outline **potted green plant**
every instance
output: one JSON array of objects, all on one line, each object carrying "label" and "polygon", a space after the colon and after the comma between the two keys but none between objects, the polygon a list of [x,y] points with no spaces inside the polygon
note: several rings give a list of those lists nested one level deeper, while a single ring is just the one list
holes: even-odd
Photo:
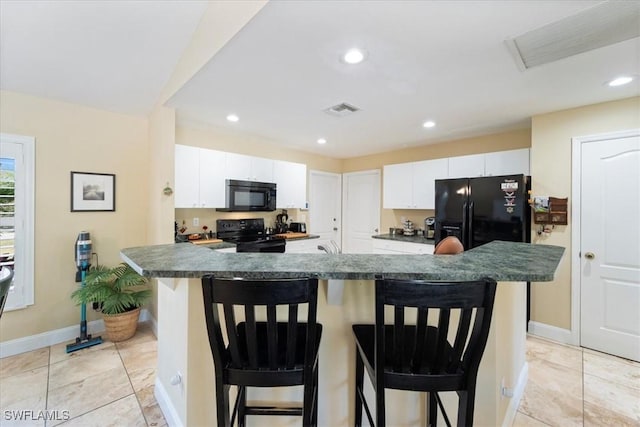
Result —
[{"label": "potted green plant", "polygon": [[125,340],[135,335],[141,307],[152,295],[146,278],[140,275],[127,264],[122,263],[114,267],[108,267],[100,265],[90,269],[87,273],[85,279],[85,285],[77,289],[72,293],[72,297],[78,305],[83,303],[88,304],[97,303],[104,316],[104,321],[106,333],[109,339],[114,342]]}]

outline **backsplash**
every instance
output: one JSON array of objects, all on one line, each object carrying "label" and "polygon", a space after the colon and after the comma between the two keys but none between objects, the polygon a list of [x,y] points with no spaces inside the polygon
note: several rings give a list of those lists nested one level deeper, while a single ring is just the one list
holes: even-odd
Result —
[{"label": "backsplash", "polygon": [[[207,231],[211,231],[216,232],[216,219],[222,219],[264,218],[265,223],[265,227],[275,227],[276,215],[281,214],[282,208],[272,212],[219,212],[214,209],[196,208],[191,209],[187,208],[177,208],[175,211],[175,220],[178,224],[179,229],[183,224],[186,229],[183,234],[200,233],[204,232],[203,226],[208,226]],[[308,218],[307,212],[299,209],[286,209],[290,220],[297,222],[307,222]],[[198,218],[199,225],[193,225],[194,218]]]}]

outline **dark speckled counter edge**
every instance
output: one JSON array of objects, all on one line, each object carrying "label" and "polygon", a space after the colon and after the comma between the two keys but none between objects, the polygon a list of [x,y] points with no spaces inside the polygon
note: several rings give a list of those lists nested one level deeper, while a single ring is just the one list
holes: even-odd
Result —
[{"label": "dark speckled counter edge", "polygon": [[458,255],[388,255],[366,254],[323,254],[223,253],[194,245],[174,244],[126,248],[121,251],[121,258],[144,276],[160,278],[199,278],[206,274],[216,274],[222,277],[273,278],[313,276],[323,279],[363,280],[383,276],[410,279],[441,280],[473,280],[484,277],[491,277],[499,281],[552,281],[564,253],[564,247],[495,241]]}]

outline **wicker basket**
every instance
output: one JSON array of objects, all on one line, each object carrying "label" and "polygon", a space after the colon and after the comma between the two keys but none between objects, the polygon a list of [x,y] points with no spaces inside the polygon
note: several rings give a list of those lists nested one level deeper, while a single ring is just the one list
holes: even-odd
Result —
[{"label": "wicker basket", "polygon": [[104,323],[107,336],[110,341],[115,342],[123,341],[129,339],[135,334],[141,308],[137,308],[134,310],[114,315],[104,315]]}]

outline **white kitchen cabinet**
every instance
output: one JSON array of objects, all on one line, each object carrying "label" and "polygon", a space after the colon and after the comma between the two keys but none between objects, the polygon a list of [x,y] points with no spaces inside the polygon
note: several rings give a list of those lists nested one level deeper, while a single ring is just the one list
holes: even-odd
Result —
[{"label": "white kitchen cabinet", "polygon": [[430,244],[415,243],[382,239],[372,238],[373,242],[373,253],[378,254],[433,254],[434,249],[434,245]]},{"label": "white kitchen cabinet", "polygon": [[273,175],[274,181],[277,185],[276,206],[278,209],[283,208],[304,208],[306,204],[307,170],[305,164],[282,161],[273,161]]},{"label": "white kitchen cabinet", "polygon": [[406,254],[404,247],[405,243],[400,241],[396,241],[380,239],[373,239],[372,245],[374,254]]},{"label": "white kitchen cabinet", "polygon": [[228,248],[217,249],[213,250],[216,252],[229,253],[236,253],[236,247],[230,247]]},{"label": "white kitchen cabinet", "polygon": [[225,153],[191,146],[175,145],[175,196],[174,203],[176,208],[208,208],[225,207],[225,185],[224,166]]},{"label": "white kitchen cabinet", "polygon": [[453,157],[449,157],[449,178],[459,178],[521,174],[530,175],[530,165],[529,161],[530,149],[517,149],[473,155]]},{"label": "white kitchen cabinet", "polygon": [[413,197],[414,209],[435,209],[435,179],[446,179],[448,176],[448,159],[445,158],[415,162],[413,165]]},{"label": "white kitchen cabinet", "polygon": [[263,182],[273,182],[273,172],[274,160],[233,153],[226,153],[225,168],[226,172],[225,174],[227,179]]},{"label": "white kitchen cabinet", "polygon": [[435,246],[432,244],[412,243],[406,242],[404,248],[407,253],[414,254],[433,254]]},{"label": "white kitchen cabinet", "polygon": [[511,150],[489,153],[485,154],[485,176],[493,176],[517,174],[521,174],[530,175],[530,149],[519,149],[517,150]]},{"label": "white kitchen cabinet", "polygon": [[383,207],[387,209],[435,209],[435,180],[447,178],[448,162],[446,158],[384,166],[383,186]]},{"label": "white kitchen cabinet", "polygon": [[474,154],[476,155],[471,155],[452,157],[448,158],[448,178],[482,177],[485,174],[484,154]]},{"label": "white kitchen cabinet", "polygon": [[315,238],[313,239],[291,240],[287,240],[285,253],[326,253],[322,250],[317,249],[319,245],[328,241],[325,239],[319,239]]},{"label": "white kitchen cabinet", "polygon": [[383,207],[386,209],[407,209],[412,208],[413,202],[413,163],[404,163],[400,164],[385,165],[383,169]]}]

